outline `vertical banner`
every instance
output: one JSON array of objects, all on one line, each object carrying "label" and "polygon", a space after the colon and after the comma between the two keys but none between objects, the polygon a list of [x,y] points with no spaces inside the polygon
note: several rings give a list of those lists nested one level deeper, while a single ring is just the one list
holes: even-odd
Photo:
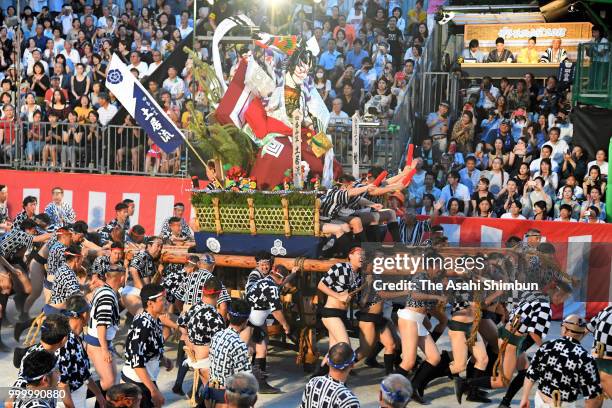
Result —
[{"label": "vertical banner", "polygon": [[292,159],[293,179],[294,189],[302,189],[302,183],[301,154],[301,131],[302,115],[298,108],[293,112],[292,119]]},{"label": "vertical banner", "polygon": [[117,98],[136,122],[161,149],[167,153],[173,153],[184,141],[184,136],[173,121],[169,118],[155,100],[134,76],[116,54],[113,54],[107,73],[106,86]]},{"label": "vertical banner", "polygon": [[360,128],[359,124],[360,118],[357,111],[352,118],[352,137],[351,141],[352,151],[352,176],[359,180],[360,174],[360,169],[359,165],[360,161],[360,143],[359,138]]}]

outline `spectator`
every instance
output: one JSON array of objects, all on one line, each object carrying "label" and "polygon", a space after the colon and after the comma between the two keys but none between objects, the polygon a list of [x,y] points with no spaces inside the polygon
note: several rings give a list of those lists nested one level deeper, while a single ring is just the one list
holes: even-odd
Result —
[{"label": "spectator", "polygon": [[[141,56],[138,51],[130,52],[130,64],[128,65],[128,69],[136,68],[139,72],[138,79],[142,79],[146,76],[148,71],[148,67],[147,63],[141,60]],[[176,73],[176,68],[175,71]]]},{"label": "spectator", "polygon": [[354,28],[355,32],[359,32],[364,18],[363,6],[361,1],[355,1],[353,9],[348,13],[347,23]]},{"label": "spectator", "polygon": [[350,119],[348,114],[342,110],[343,105],[342,104],[342,100],[339,98],[335,98],[332,103],[332,109],[330,113],[330,125],[337,124],[344,124],[349,123]]},{"label": "spectator", "polygon": [[535,173],[534,178],[540,177],[545,181],[544,188],[545,192],[552,197],[556,197],[556,192],[558,185],[558,177],[557,173],[552,172],[551,160],[547,158],[540,161],[540,170]]},{"label": "spectator", "polygon": [[483,52],[479,48],[479,40],[475,39],[470,40],[470,41],[467,49],[463,50],[462,55],[463,59],[467,61],[474,61],[478,63],[484,62],[485,56]]},{"label": "spectator", "polygon": [[507,212],[503,214],[502,214],[500,218],[504,219],[508,219],[525,220],[526,218],[521,214],[522,208],[523,207],[521,202],[517,200],[512,200]]},{"label": "spectator", "polygon": [[64,49],[61,51],[60,55],[62,55],[68,60],[72,63],[73,66],[79,63],[80,63],[80,58],[79,52],[72,46],[74,45],[72,41],[65,41],[64,45]]},{"label": "spectator", "polygon": [[3,115],[0,119],[0,140],[2,140],[2,158],[4,163],[10,163],[15,156],[16,150],[16,128],[14,107],[9,104],[5,104],[2,108]]},{"label": "spectator", "polygon": [[606,154],[605,150],[601,149],[598,149],[596,153],[595,160],[592,161],[587,164],[587,168],[590,169],[593,165],[597,165],[599,168],[602,175],[607,177],[608,175],[608,163],[606,160]]},{"label": "spectator", "polygon": [[523,214],[526,216],[533,214],[535,204],[541,201],[545,203],[544,213],[552,210],[552,199],[544,190],[545,181],[541,177],[537,177],[526,183],[523,193],[523,201],[524,207]]},{"label": "spectator", "polygon": [[460,178],[460,182],[468,187],[469,193],[472,194],[475,188],[478,184],[481,178],[481,171],[475,167],[477,162],[475,157],[472,155],[466,158],[465,162],[466,166],[459,170]]},{"label": "spectator", "polygon": [[404,40],[402,31],[397,25],[397,19],[395,16],[391,16],[388,21],[388,27],[385,27],[386,41],[389,45],[389,53],[393,62],[395,70],[399,70],[401,68],[402,60],[401,61],[403,49],[402,45]]},{"label": "spectator", "polygon": [[327,50],[319,56],[319,65],[323,67],[328,73],[335,67],[337,57],[341,54],[336,50],[336,44],[335,40],[331,39],[327,43]]},{"label": "spectator", "polygon": [[494,108],[497,98],[500,94],[499,89],[492,84],[492,79],[488,76],[484,76],[480,88],[478,99],[476,106],[477,109],[483,110],[487,111]]},{"label": "spectator", "polygon": [[558,37],[553,38],[551,47],[547,48],[544,53],[540,57],[540,63],[552,63],[559,64],[567,59],[567,51],[561,48],[562,40]]},{"label": "spectator", "polygon": [[517,62],[520,63],[530,64],[534,64],[538,63],[540,59],[540,55],[536,49],[536,37],[530,37],[526,48],[522,48],[519,52],[517,58]]},{"label": "spectator", "polygon": [[433,146],[437,151],[440,154],[446,151],[447,143],[447,135],[450,124],[450,120],[448,116],[450,104],[446,101],[442,101],[439,105],[437,112],[432,112],[428,114],[426,123],[429,129],[429,135],[433,141]]},{"label": "spectator", "polygon": [[562,189],[562,194],[561,198],[556,201],[554,207],[554,219],[561,217],[561,211],[562,207],[569,207],[569,217],[576,220],[580,217],[580,212],[581,208],[577,201],[575,201],[574,196],[574,192],[571,186],[563,186]]},{"label": "spectator", "polygon": [[331,99],[331,95],[330,94],[332,91],[331,85],[331,81],[327,77],[324,68],[319,66],[315,68],[314,84],[325,104],[328,106]]},{"label": "spectator", "polygon": [[190,25],[189,18],[189,12],[185,10],[181,12],[180,19],[180,23],[178,27],[176,28],[180,31],[181,39],[184,39],[188,37],[193,31],[193,29]]},{"label": "spectator", "polygon": [[156,50],[152,52],[152,57],[153,61],[148,65],[148,67],[146,75],[147,77],[152,75],[155,71],[162,63],[162,55],[160,51]]},{"label": "spectator", "polygon": [[178,73],[175,67],[172,66],[168,68],[168,78],[164,80],[162,88],[169,92],[174,102],[180,106],[182,106],[185,94],[185,84],[183,80],[177,75]]},{"label": "spectator", "polygon": [[464,111],[458,121],[456,121],[451,134],[450,140],[456,142],[458,150],[465,155],[473,151],[474,128],[473,119],[473,113],[469,111]]},{"label": "spectator", "polygon": [[414,156],[423,160],[423,169],[430,171],[438,160],[440,156],[439,150],[433,148],[433,139],[430,137],[426,137],[422,142],[420,146],[415,149]]},{"label": "spectator", "polygon": [[555,213],[559,214],[555,217],[554,221],[569,222],[577,222],[577,219],[573,218],[572,215],[572,209],[571,205],[565,204],[561,204],[557,212],[557,208],[555,208]]},{"label": "spectator", "polygon": [[49,156],[51,160],[50,167],[54,170],[57,166],[57,154],[59,149],[61,153],[61,148],[63,137],[61,125],[58,122],[58,118],[56,112],[48,112],[48,123],[45,129],[45,144],[42,153],[42,165],[46,167]]},{"label": "spectator", "polygon": [[518,188],[518,181],[514,178],[510,178],[507,183],[505,187],[500,191],[496,198],[494,202],[494,211],[498,217],[503,218],[503,214],[509,211],[512,203],[516,201],[520,203],[521,193]]},{"label": "spectator", "polygon": [[559,140],[560,134],[560,129],[557,127],[552,127],[549,131],[549,141],[542,146],[549,146],[552,148],[551,159],[556,162],[558,168],[562,164],[564,160],[565,154],[569,153],[569,147],[567,143],[563,140]]},{"label": "spectator", "polygon": [[333,38],[336,39],[337,35],[340,30],[344,31],[349,47],[351,46],[356,38],[356,32],[354,27],[346,23],[346,19],[345,15],[338,15],[338,26],[333,29]]},{"label": "spectator", "polygon": [[82,127],[84,132],[84,142],[86,146],[85,153],[85,164],[91,168],[97,167],[98,164],[103,164],[104,160],[102,156],[104,151],[102,136],[98,122],[99,120],[99,115],[97,111],[91,111],[88,118],[88,122]]},{"label": "spectator", "polygon": [[537,110],[539,114],[546,115],[556,115],[558,111],[559,107],[560,96],[557,90],[557,79],[553,76],[549,76],[546,81],[546,86],[540,90],[536,98],[537,104]]},{"label": "spectator", "polygon": [[[424,198],[428,195],[432,197],[432,203],[439,200],[442,193],[442,191],[434,185],[435,179],[433,173],[425,173],[424,180],[423,184],[415,185],[411,184],[409,190],[410,194],[409,197],[409,204],[414,207],[419,207],[423,205]],[[422,167],[422,160],[419,161],[421,162],[417,164],[417,168]]]},{"label": "spectator", "polygon": [[525,80],[521,78],[516,83],[516,87],[512,86],[508,94],[507,100],[508,104],[510,110],[515,110],[521,108],[528,110],[530,107],[530,97],[529,93],[527,89],[527,85]]},{"label": "spectator", "polygon": [[458,172],[453,170],[448,173],[447,180],[448,184],[441,190],[440,201],[443,204],[448,203],[451,198],[455,198],[461,201],[462,203],[461,209],[469,208],[470,197],[468,188],[464,184],[459,183],[460,177]]},{"label": "spectator", "polygon": [[418,29],[419,24],[427,22],[427,12],[423,8],[423,0],[417,0],[413,9],[408,10],[408,33],[412,36],[416,36]]},{"label": "spectator", "polygon": [[583,215],[582,222],[592,224],[598,224],[605,223],[605,221],[604,220],[600,218],[600,213],[601,215],[599,208],[595,206],[591,206],[585,211],[584,211]]},{"label": "spectator", "polygon": [[489,180],[490,184],[490,189],[493,194],[496,195],[505,187],[509,177],[508,173],[503,170],[504,163],[502,158],[496,156],[491,163],[491,170],[483,172],[483,176]]},{"label": "spectator", "polygon": [[588,175],[584,178],[583,185],[583,191],[587,193],[587,195],[592,188],[597,188],[600,192],[605,193],[606,186],[606,182],[602,176],[599,166],[593,164],[589,169]]},{"label": "spectator", "polygon": [[507,62],[509,63],[514,62],[514,58],[512,54],[509,50],[505,49],[505,43],[503,37],[498,37],[495,42],[495,49],[490,52],[485,62],[491,63],[493,62],[498,63]]},{"label": "spectator", "polygon": [[33,120],[31,124],[27,127],[27,135],[26,152],[27,160],[30,165],[35,163],[35,157],[40,157],[44,146],[44,138],[42,124],[41,125],[42,117],[42,111],[36,111],[33,116]]},{"label": "spectator", "polygon": [[591,187],[590,190],[585,190],[587,193],[587,200],[582,203],[580,218],[583,219],[585,218],[585,212],[591,207],[596,207],[599,211],[598,217],[603,221],[606,219],[606,214],[605,203],[601,201],[602,194],[600,189],[596,187]]},{"label": "spectator", "polygon": [[35,93],[36,99],[38,103],[42,103],[44,100],[45,94],[51,85],[49,78],[45,73],[44,67],[41,61],[39,61],[35,63],[34,62],[32,74],[28,79],[30,85],[30,89]]},{"label": "spectator", "polygon": [[569,152],[564,154],[563,163],[561,169],[561,177],[565,179],[572,177],[575,179],[584,179],[586,174],[587,166],[586,158],[583,151],[582,147],[578,145],[575,145],[572,150],[571,155]]},{"label": "spectator", "polygon": [[[548,158],[550,159],[554,148],[550,144],[546,144],[542,146],[540,154],[540,158],[534,160],[529,164],[530,172],[533,174],[539,170],[541,160]],[[556,161],[551,160],[552,168],[553,172],[559,172],[559,167]]]},{"label": "spectator", "polygon": [[62,32],[64,36],[67,36],[71,29],[72,28],[73,20],[78,19],[73,12],[72,7],[68,4],[64,4],[62,9],[62,13],[55,18],[56,22],[60,24],[62,28]]},{"label": "spectator", "polygon": [[81,97],[89,94],[91,90],[91,84],[90,79],[85,73],[85,66],[81,63],[77,63],[75,66],[75,75],[71,79],[71,90],[70,94],[73,107],[77,105]]},{"label": "spectator", "polygon": [[29,122],[33,122],[33,116],[35,112],[41,110],[40,106],[36,103],[35,94],[31,93],[26,94],[25,103],[21,107],[21,113],[20,111],[21,120]]},{"label": "spectator", "polygon": [[47,107],[47,113],[48,115],[52,113],[59,119],[57,120],[63,121],[68,118],[68,112],[70,111],[70,107],[65,98],[64,93],[60,90],[55,90],[52,97],[51,103]]},{"label": "spectator", "polygon": [[90,106],[89,96],[84,95],[79,98],[79,105],[74,108],[75,113],[77,113],[78,121],[80,124],[84,124],[88,121],[89,115],[93,110]]},{"label": "spectator", "polygon": [[74,111],[70,111],[68,114],[68,121],[63,132],[63,143],[61,153],[61,159],[62,167],[66,168],[70,167],[75,168],[77,167],[77,158],[79,158],[82,151],[82,146],[84,145],[83,128],[78,123],[78,117]]},{"label": "spectator", "polygon": [[360,39],[356,39],[353,45],[353,48],[347,52],[345,57],[345,61],[347,65],[349,64],[353,66],[359,70],[361,67],[363,59],[369,57],[369,53],[362,48],[363,43]]},{"label": "spectator", "polygon": [[[488,178],[482,177],[477,184],[477,190],[472,193],[470,202],[472,211],[477,213],[478,211],[480,202],[484,200],[490,202],[490,209],[492,210],[495,197],[489,190],[490,182]],[[466,211],[467,214],[471,211]]]},{"label": "spectator", "polygon": [[[451,198],[447,203],[445,207],[445,211],[440,215],[445,216],[452,216],[463,217],[465,216],[464,211],[465,206],[464,202],[456,198]],[[442,203],[440,201],[434,204],[434,209],[439,211]]]},{"label": "spectator", "polygon": [[393,8],[391,14],[391,16],[395,18],[397,27],[401,32],[403,38],[403,33],[407,32],[406,31],[406,21],[403,17],[403,13],[402,9],[398,6]]},{"label": "spectator", "polygon": [[545,201],[541,200],[536,202],[535,202],[533,206],[533,214],[532,219],[541,221],[546,220],[548,219],[547,212],[547,204]]},{"label": "spectator", "polygon": [[97,111],[99,117],[99,121],[100,125],[104,126],[108,125],[110,121],[118,111],[117,107],[111,104],[110,104],[108,95],[105,93],[100,93],[98,96],[100,106]]},{"label": "spectator", "polygon": [[575,200],[584,200],[584,190],[578,185],[578,181],[574,175],[569,175],[565,181],[565,185],[559,188],[557,195],[558,199],[562,197],[562,193],[565,187],[570,187],[572,190],[572,198]]}]

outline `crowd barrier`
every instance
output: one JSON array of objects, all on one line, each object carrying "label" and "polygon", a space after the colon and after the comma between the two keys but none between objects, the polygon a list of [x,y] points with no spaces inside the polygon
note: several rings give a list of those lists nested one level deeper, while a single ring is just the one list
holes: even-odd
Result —
[{"label": "crowd barrier", "polygon": [[[9,144],[5,136],[0,162],[0,166],[18,169],[49,171],[170,176],[183,177],[187,175],[188,163],[188,156],[185,148],[180,148],[168,155],[155,146],[139,126],[102,126],[94,124],[35,122],[22,122],[5,125],[15,134],[15,143]],[[191,132],[183,130],[185,137],[191,140]]]}]

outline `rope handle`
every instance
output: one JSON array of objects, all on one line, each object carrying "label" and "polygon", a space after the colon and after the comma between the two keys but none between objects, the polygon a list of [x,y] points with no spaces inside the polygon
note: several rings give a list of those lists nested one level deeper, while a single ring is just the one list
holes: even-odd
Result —
[{"label": "rope handle", "polygon": [[[510,378],[506,377],[503,371],[503,364],[504,356],[507,346],[509,343],[509,339],[505,338],[503,341],[501,347],[500,345],[498,356],[494,365],[492,373],[493,378],[497,378],[501,376],[502,382],[506,388],[510,383]],[[517,314],[513,319],[511,325],[511,333],[513,334],[520,326],[520,315]]]},{"label": "rope handle", "polygon": [[26,347],[30,347],[34,345],[40,331],[41,327],[47,317],[44,313],[40,313],[33,321],[31,324],[23,344]]}]

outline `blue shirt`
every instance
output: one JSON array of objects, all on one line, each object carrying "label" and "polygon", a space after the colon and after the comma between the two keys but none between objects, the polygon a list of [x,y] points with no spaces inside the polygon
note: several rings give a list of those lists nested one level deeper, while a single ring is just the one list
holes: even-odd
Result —
[{"label": "blue shirt", "polygon": [[[36,30],[35,32],[36,26],[33,24],[31,28],[29,30],[27,26],[22,26],[23,34],[23,35],[26,40],[30,38],[30,37],[34,37],[36,34]],[[43,48],[41,50],[45,48],[43,46]]]},{"label": "blue shirt", "polygon": [[323,67],[326,71],[330,71],[334,68],[337,57],[341,54],[339,52],[334,50],[333,52],[326,51],[322,53],[319,59],[319,65]]},{"label": "blue shirt", "polygon": [[480,179],[481,175],[481,171],[475,168],[472,172],[471,177],[468,173],[468,169],[464,167],[459,171],[460,177],[460,183],[465,185],[468,189],[471,196]]},{"label": "blue shirt", "polygon": [[345,63],[353,65],[357,70],[362,68],[361,67],[363,58],[365,58],[369,56],[368,52],[362,49],[360,53],[358,54],[355,53],[354,50],[351,50],[346,53],[345,59]]},{"label": "blue shirt", "polygon": [[46,48],[46,44],[49,39],[50,38],[46,37],[44,34],[39,37],[36,35],[35,35],[31,38],[34,38],[37,49],[38,47],[40,50],[44,50]]}]

